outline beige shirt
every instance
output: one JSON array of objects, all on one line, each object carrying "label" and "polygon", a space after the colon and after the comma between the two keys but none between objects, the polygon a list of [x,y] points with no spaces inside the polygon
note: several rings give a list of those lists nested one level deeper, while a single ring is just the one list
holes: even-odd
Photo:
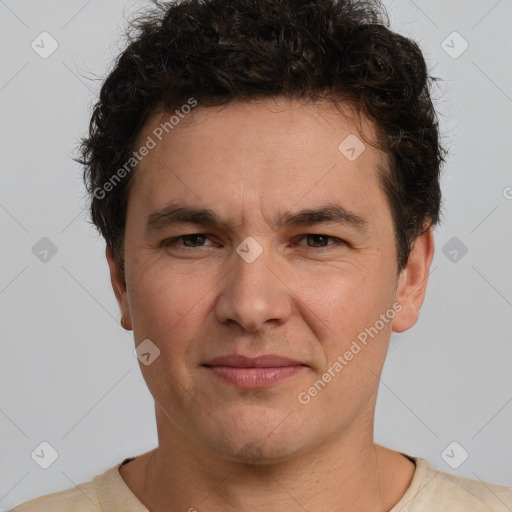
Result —
[{"label": "beige shirt", "polygon": [[[512,512],[512,488],[490,484],[475,480],[459,477],[433,469],[424,458],[408,456],[417,465],[411,484],[399,502],[389,512],[482,512],[494,511]],[[121,465],[134,459],[130,458],[95,477],[91,481],[70,489],[50,494],[34,499],[16,507],[10,512],[149,512],[147,508],[140,502],[123,480],[118,470]]]}]

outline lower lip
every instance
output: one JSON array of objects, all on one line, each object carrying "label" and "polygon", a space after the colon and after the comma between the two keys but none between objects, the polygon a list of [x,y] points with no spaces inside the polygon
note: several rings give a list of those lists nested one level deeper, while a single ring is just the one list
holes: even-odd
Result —
[{"label": "lower lip", "polygon": [[306,367],[300,366],[279,367],[271,368],[244,368],[224,366],[219,366],[207,367],[211,370],[218,376],[224,380],[238,387],[248,389],[261,389],[270,387],[293,376],[302,371]]}]

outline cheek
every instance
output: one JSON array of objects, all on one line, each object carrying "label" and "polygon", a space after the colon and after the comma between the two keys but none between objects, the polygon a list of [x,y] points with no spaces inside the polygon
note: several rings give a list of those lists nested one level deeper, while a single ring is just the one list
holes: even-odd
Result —
[{"label": "cheek", "polygon": [[155,264],[150,269],[141,271],[129,287],[131,317],[132,315],[134,337],[137,344],[146,339],[151,340],[160,350],[159,356],[148,366],[140,364],[141,371],[150,391],[157,402],[165,402],[169,408],[183,406],[186,402],[182,392],[183,388],[192,390],[194,386],[192,370],[195,362],[194,356],[201,341],[208,302],[212,297],[206,292],[213,287],[193,273],[182,274]]},{"label": "cheek", "polygon": [[392,300],[391,286],[381,269],[370,266],[361,267],[354,267],[349,270],[333,270],[329,272],[312,276],[304,275],[300,282],[299,293],[308,306],[304,311],[304,315],[309,308],[312,321],[316,317],[316,323],[321,322],[326,327],[327,337],[333,345],[339,344],[339,340],[346,340],[350,337],[356,335],[366,327],[373,324],[380,314],[387,310]]},{"label": "cheek", "polygon": [[133,323],[135,339],[140,340],[147,338],[151,339],[163,350],[179,350],[180,340],[187,337],[187,333],[202,323],[199,318],[211,297],[207,292],[211,287],[205,282],[204,278],[193,272],[182,273],[154,265],[150,271],[140,272],[133,282],[133,286],[128,290],[130,297],[130,307]]},{"label": "cheek", "polygon": [[346,275],[338,280],[326,279],[321,290],[310,296],[312,313],[309,320],[316,323],[322,331],[319,338],[325,358],[322,367],[310,384],[314,387],[318,379],[328,383],[315,400],[313,406],[321,414],[328,408],[334,421],[342,423],[354,417],[358,408],[373,398],[379,381],[376,375],[380,374],[385,358],[387,346],[391,330],[392,314],[386,317],[387,321],[381,320],[381,315],[392,309],[393,297],[392,282],[381,274],[371,273],[368,268],[367,272],[355,272],[350,276]]}]

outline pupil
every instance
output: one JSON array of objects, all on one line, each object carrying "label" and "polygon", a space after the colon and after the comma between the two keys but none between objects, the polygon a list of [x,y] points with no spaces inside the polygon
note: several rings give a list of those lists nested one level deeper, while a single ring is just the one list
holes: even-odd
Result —
[{"label": "pupil", "polygon": [[320,243],[321,245],[323,240],[325,243],[326,237],[323,235],[311,235],[310,234],[311,238],[315,239],[316,238],[318,242],[318,239],[320,239]]},{"label": "pupil", "polygon": [[202,236],[204,235],[197,234],[195,235],[190,235],[183,241],[185,241],[185,245],[187,245],[187,240],[192,240],[192,245],[194,245],[197,243],[197,239],[195,243],[194,240],[195,239],[204,237]]}]

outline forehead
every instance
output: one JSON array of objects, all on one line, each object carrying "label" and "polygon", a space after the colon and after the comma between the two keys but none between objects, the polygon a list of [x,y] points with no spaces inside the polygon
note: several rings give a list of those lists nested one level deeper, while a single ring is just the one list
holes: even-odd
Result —
[{"label": "forehead", "polygon": [[[361,200],[379,192],[378,169],[387,166],[386,155],[367,143],[376,139],[376,127],[365,118],[359,117],[350,105],[319,102],[305,104],[296,100],[274,98],[249,102],[233,102],[217,107],[196,107],[189,113],[175,116],[171,125],[169,113],[156,113],[149,118],[138,137],[137,146],[151,139],[153,148],[137,167],[131,192],[142,197],[147,208],[160,209],[170,200],[178,198],[227,212],[239,206],[250,212],[252,207],[268,209],[277,204],[288,212],[295,204],[303,208],[318,206],[319,201],[339,202],[341,195],[345,205],[355,210],[362,207]],[[375,206],[384,199],[382,194],[371,203]]]},{"label": "forehead", "polygon": [[337,140],[344,134],[351,134],[359,138],[374,141],[377,137],[377,128],[368,118],[356,112],[355,106],[347,102],[333,103],[329,101],[301,101],[297,99],[281,97],[273,97],[248,101],[235,100],[221,106],[198,106],[185,110],[186,104],[170,113],[159,110],[150,115],[138,138],[139,145],[150,134],[158,143],[165,139],[189,136],[191,132],[221,131],[217,136],[222,136],[227,143],[227,137],[242,139],[245,134],[253,136],[257,134],[261,136],[270,129],[275,136],[284,137],[294,134],[294,139],[299,142],[319,135],[323,137],[329,136]]}]

